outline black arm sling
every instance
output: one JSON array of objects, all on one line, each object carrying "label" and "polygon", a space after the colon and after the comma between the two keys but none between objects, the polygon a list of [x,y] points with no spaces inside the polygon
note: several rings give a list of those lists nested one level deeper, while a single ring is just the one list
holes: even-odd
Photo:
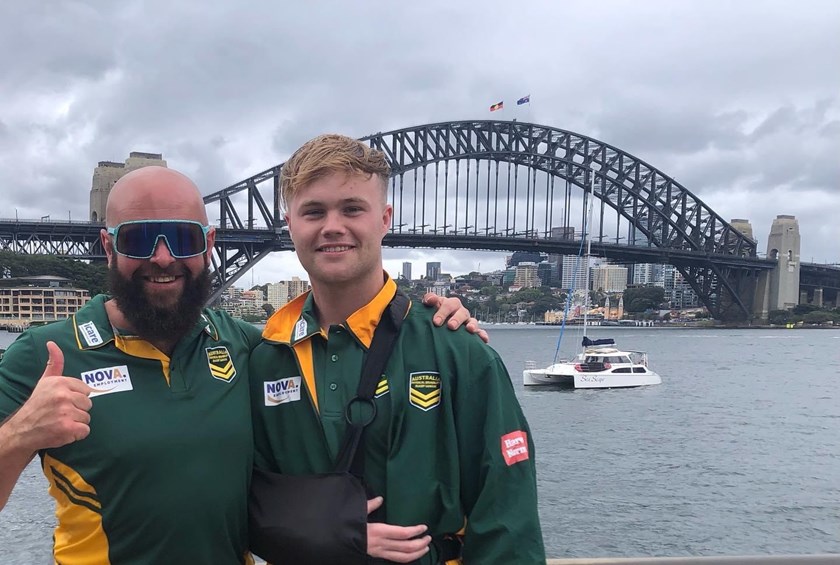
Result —
[{"label": "black arm sling", "polygon": [[[344,408],[348,426],[333,472],[323,474],[294,476],[254,469],[249,493],[249,536],[250,550],[270,563],[281,565],[363,565],[367,563],[367,501],[370,497],[363,480],[365,452],[363,431],[376,417],[374,393],[391,353],[409,304],[408,298],[398,290],[377,324],[363,367],[357,394]],[[362,421],[353,421],[350,408],[355,404],[366,405],[370,415]]]}]

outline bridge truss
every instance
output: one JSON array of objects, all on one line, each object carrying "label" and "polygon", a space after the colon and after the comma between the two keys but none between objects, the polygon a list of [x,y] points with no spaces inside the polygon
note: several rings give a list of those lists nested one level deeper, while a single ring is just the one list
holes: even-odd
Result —
[{"label": "bridge truss", "polygon": [[[742,319],[750,317],[757,275],[776,263],[756,257],[756,242],[739,232],[681,184],[645,162],[613,146],[576,133],[540,125],[511,121],[465,121],[431,124],[371,135],[362,140],[385,153],[392,167],[390,198],[395,207],[392,226],[384,241],[388,246],[500,250],[531,250],[557,254],[577,254],[587,198],[597,198],[598,217],[591,229],[594,252],[612,260],[628,263],[672,263],[717,319]],[[270,251],[291,248],[276,195],[282,163],[205,198],[219,222],[220,236],[213,262],[219,290],[227,286]]]}]

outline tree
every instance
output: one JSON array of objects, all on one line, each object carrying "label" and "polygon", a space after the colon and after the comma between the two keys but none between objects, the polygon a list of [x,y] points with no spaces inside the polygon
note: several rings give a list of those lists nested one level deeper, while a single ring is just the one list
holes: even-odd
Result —
[{"label": "tree", "polygon": [[793,307],[793,314],[800,315],[804,315],[815,311],[820,310],[820,307],[812,304],[800,304]]},{"label": "tree", "polygon": [[768,313],[768,320],[770,324],[777,325],[785,325],[794,321],[795,321],[795,317],[791,311],[785,310],[773,310]]},{"label": "tree", "polygon": [[664,288],[653,286],[646,286],[644,287],[635,287],[629,288],[624,291],[624,304],[625,310],[629,313],[639,313],[648,310],[658,309],[660,305],[664,300],[665,293]]},{"label": "tree", "polygon": [[833,320],[833,316],[830,312],[823,310],[817,310],[806,313],[803,318],[803,322],[810,324],[821,324]]},{"label": "tree", "polygon": [[274,306],[269,303],[265,303],[262,305],[262,309],[266,312],[266,317],[270,317],[275,311],[275,310]]},{"label": "tree", "polygon": [[18,254],[8,251],[0,251],[0,273],[3,273],[3,278],[23,277],[44,275],[57,276],[69,279],[76,288],[87,289],[92,296],[105,292],[107,288],[107,265],[103,262],[90,262],[44,255],[28,255]]}]

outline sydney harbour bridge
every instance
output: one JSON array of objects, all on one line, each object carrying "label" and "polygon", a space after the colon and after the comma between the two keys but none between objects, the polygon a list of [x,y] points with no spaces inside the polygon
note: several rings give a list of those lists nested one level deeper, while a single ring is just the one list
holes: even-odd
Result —
[{"label": "sydney harbour bridge", "polygon": [[[588,228],[593,254],[621,263],[657,263],[674,265],[717,320],[746,320],[756,312],[756,286],[779,265],[776,258],[759,258],[756,241],[738,230],[675,179],[642,160],[605,142],[558,128],[515,121],[456,121],[418,126],[367,136],[362,140],[385,153],[393,169],[388,194],[395,208],[392,226],[384,241],[386,246],[505,251],[527,250],[562,255],[578,255],[584,226]],[[212,266],[217,296],[269,253],[293,249],[276,195],[282,163],[205,197],[209,220],[218,227]],[[0,248],[22,253],[40,253],[88,259],[105,258],[98,237],[102,222],[0,221]],[[840,284],[840,269],[816,265],[801,265],[801,289],[822,288],[835,295]],[[594,207],[593,222],[587,223],[586,210]]]}]

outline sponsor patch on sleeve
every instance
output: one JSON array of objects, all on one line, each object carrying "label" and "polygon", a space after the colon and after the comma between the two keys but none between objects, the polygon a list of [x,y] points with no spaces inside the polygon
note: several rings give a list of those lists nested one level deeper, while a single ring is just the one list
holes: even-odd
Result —
[{"label": "sponsor patch on sleeve", "polygon": [[274,406],[300,400],[301,390],[301,377],[297,376],[268,382],[264,382],[264,400],[265,406]]},{"label": "sponsor patch on sleeve", "polygon": [[522,431],[515,431],[501,436],[501,451],[507,465],[507,467],[519,462],[528,460],[529,456],[527,436],[526,432]]}]

